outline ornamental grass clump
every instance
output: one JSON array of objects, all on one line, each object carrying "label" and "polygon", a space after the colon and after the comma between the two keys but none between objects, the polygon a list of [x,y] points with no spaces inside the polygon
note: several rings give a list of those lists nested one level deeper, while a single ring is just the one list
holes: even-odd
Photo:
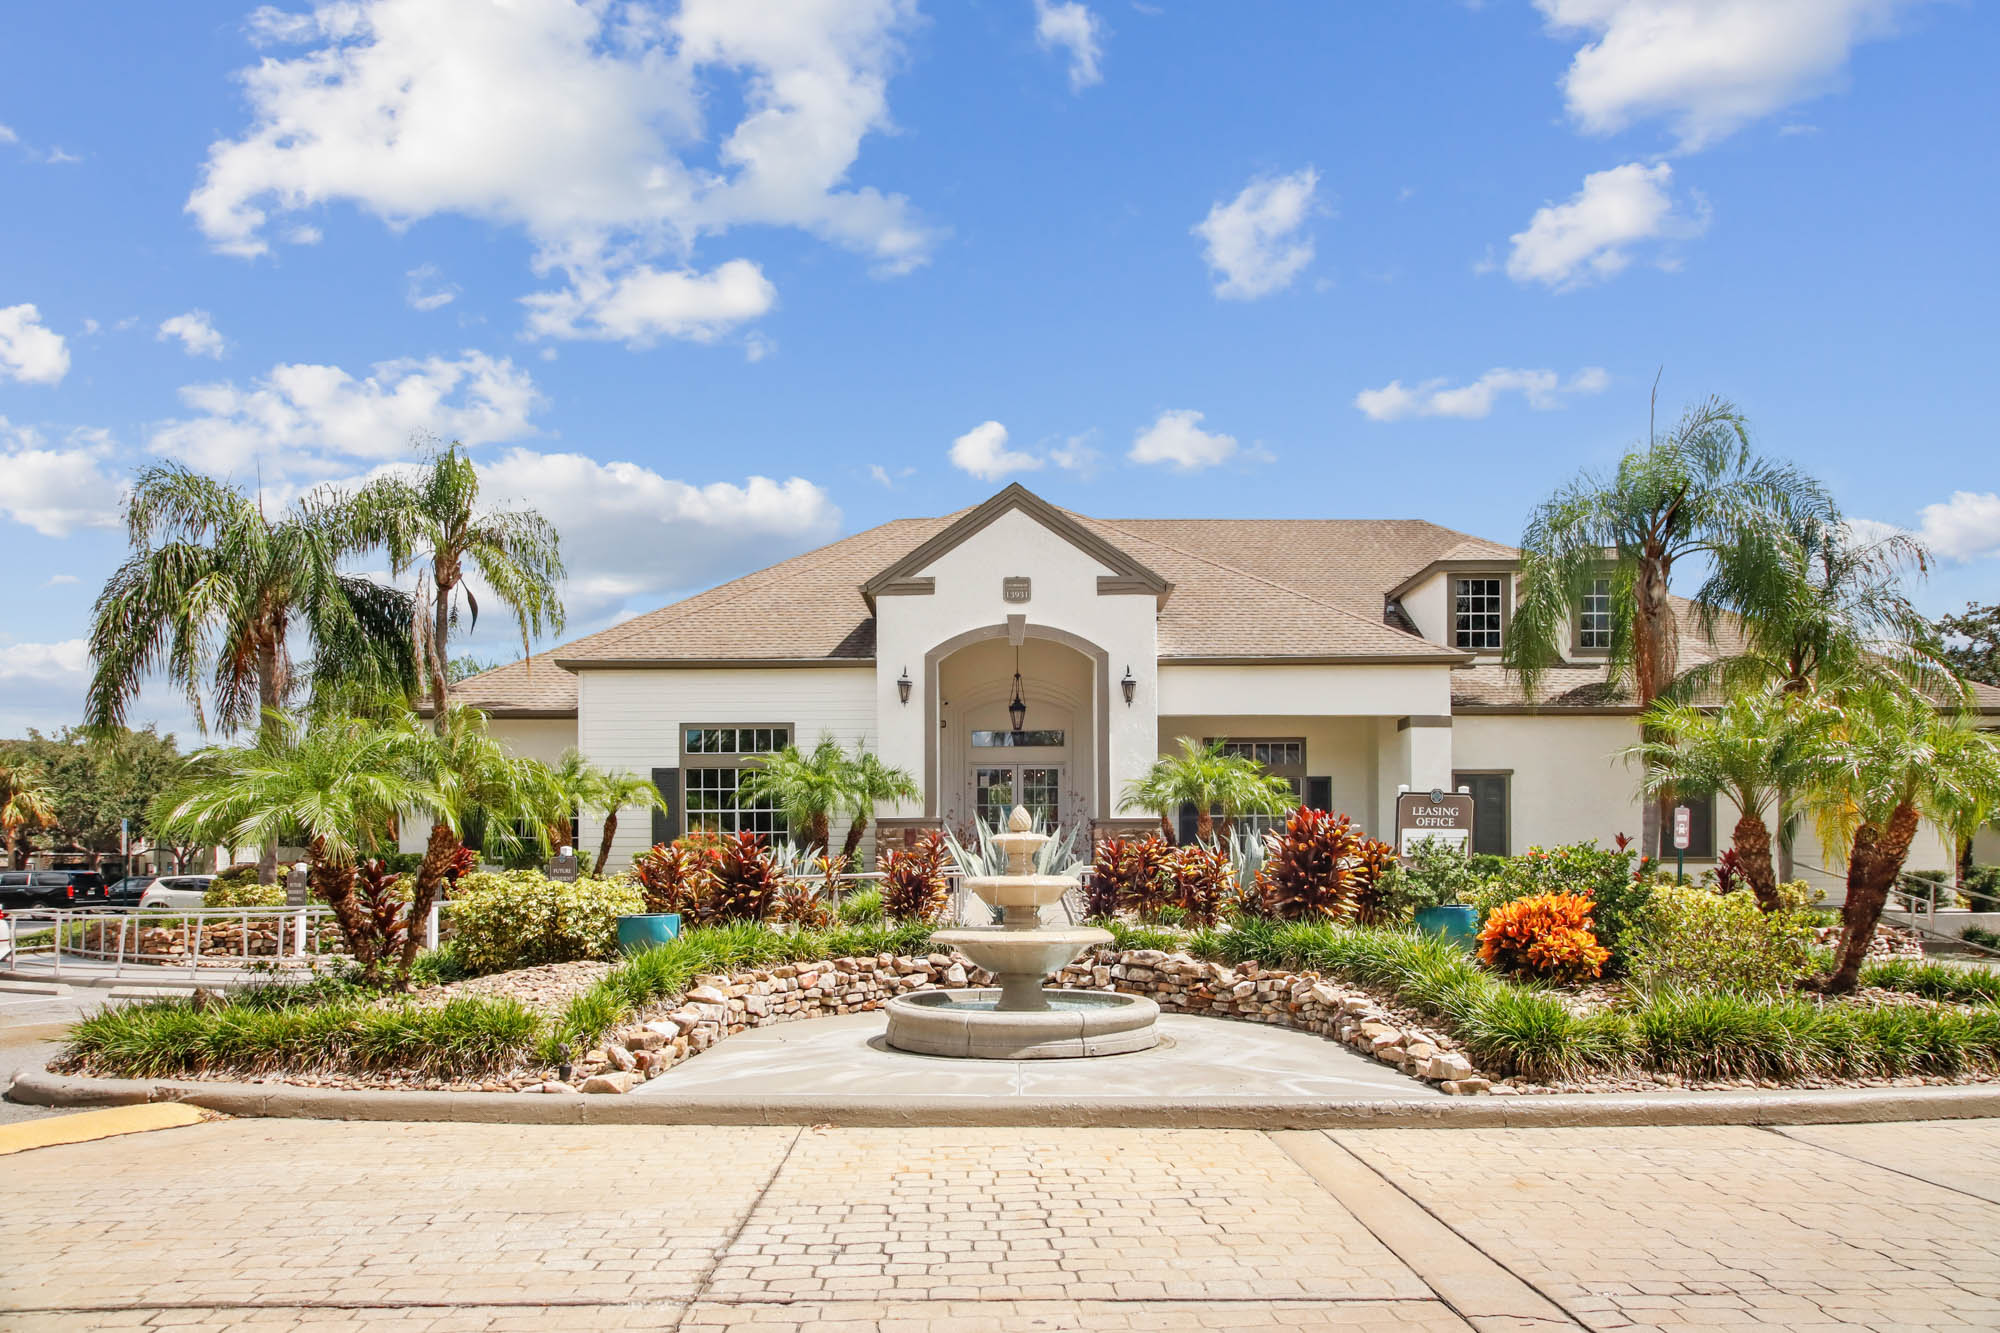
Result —
[{"label": "ornamental grass clump", "polygon": [[928,923],[936,920],[944,911],[949,901],[948,883],[943,868],[949,851],[942,833],[934,831],[923,836],[912,848],[888,850],[878,858],[878,866],[883,875],[882,903],[885,914],[897,921]]},{"label": "ornamental grass clump", "polygon": [[2000,973],[1937,961],[1920,962],[1903,959],[1892,959],[1865,965],[1860,974],[1860,986],[1907,992],[1950,1003],[1973,1005],[2000,1005]]},{"label": "ornamental grass clump", "polygon": [[1592,926],[1593,899],[1584,894],[1548,893],[1502,905],[1491,914],[1479,936],[1481,960],[1502,970],[1546,980],[1573,983],[1598,978],[1611,953],[1600,944]]}]

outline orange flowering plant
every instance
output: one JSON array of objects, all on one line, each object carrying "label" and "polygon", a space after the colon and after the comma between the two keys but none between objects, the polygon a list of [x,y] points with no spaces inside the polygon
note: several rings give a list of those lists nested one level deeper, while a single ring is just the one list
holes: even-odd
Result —
[{"label": "orange flowering plant", "polygon": [[1593,925],[1594,900],[1587,894],[1554,892],[1515,900],[1494,908],[1480,934],[1480,958],[1485,962],[1500,969],[1557,981],[1576,982],[1598,978],[1611,953],[1599,943]]}]

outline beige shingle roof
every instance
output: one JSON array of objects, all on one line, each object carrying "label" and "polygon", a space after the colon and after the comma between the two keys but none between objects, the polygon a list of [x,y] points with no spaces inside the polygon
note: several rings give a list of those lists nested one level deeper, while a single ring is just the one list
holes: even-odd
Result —
[{"label": "beige shingle roof", "polygon": [[[1462,662],[1464,655],[1384,622],[1385,594],[1439,560],[1514,559],[1516,550],[1419,520],[1105,519],[1069,514],[1087,531],[1119,548],[1175,585],[1158,619],[1161,659],[1364,658]],[[579,667],[650,662],[869,662],[874,654],[874,621],[860,586],[968,512],[939,517],[896,520],[829,544],[530,659],[472,678],[458,687],[464,699],[503,716],[574,712],[576,678],[558,662]],[[1537,702],[1560,707],[1618,705],[1601,668],[1579,667],[1551,671]],[[1455,705],[1520,706],[1519,685],[1496,666],[1480,665],[1453,673]],[[1684,624],[1684,653],[1691,661],[1709,655],[1692,623]]]}]

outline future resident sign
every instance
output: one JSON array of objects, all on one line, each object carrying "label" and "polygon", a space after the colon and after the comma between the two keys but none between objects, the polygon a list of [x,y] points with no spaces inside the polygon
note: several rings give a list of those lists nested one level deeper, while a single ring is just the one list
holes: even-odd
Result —
[{"label": "future resident sign", "polygon": [[1474,798],[1468,793],[1447,793],[1438,788],[1425,792],[1404,792],[1399,794],[1396,807],[1397,851],[1399,856],[1407,854],[1414,843],[1427,839],[1468,851],[1473,827]]}]

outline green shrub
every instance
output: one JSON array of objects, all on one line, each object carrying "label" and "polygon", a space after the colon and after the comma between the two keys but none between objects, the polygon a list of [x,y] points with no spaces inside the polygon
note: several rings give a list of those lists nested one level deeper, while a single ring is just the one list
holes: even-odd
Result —
[{"label": "green shrub", "polygon": [[2000,933],[1973,924],[1961,929],[1960,938],[1969,943],[1991,950],[2000,950]]},{"label": "green shrub", "polygon": [[478,974],[468,962],[463,944],[457,940],[444,940],[435,948],[420,951],[413,962],[409,979],[412,985],[419,988],[449,984]]},{"label": "green shrub", "polygon": [[1377,908],[1387,921],[1406,921],[1418,910],[1469,902],[1485,882],[1469,854],[1461,847],[1427,838],[1421,839],[1385,872],[1377,888]]},{"label": "green shrub", "polygon": [[638,887],[629,879],[602,880],[582,878],[566,885],[535,871],[480,872],[460,878],[448,918],[465,966],[482,973],[592,958],[609,958],[615,953],[617,917],[642,913],[645,907]]},{"label": "green shrub", "polygon": [[2000,911],[2000,865],[1981,865],[1972,867],[1964,874],[1960,887],[1962,894],[1966,899],[1971,910],[1978,912],[1989,912]]},{"label": "green shrub", "polygon": [[1502,872],[1462,899],[1478,909],[1483,925],[1495,910],[1505,904],[1550,893],[1584,895],[1592,898],[1594,930],[1600,943],[1612,952],[1606,969],[1616,974],[1624,964],[1619,942],[1658,886],[1648,877],[1634,878],[1639,866],[1636,851],[1600,849],[1593,840],[1546,849],[1532,846],[1525,854],[1505,860]]},{"label": "green shrub", "polygon": [[871,887],[843,895],[840,900],[837,916],[841,924],[852,926],[877,925],[882,923],[885,917],[882,892],[879,888]]},{"label": "green shrub", "polygon": [[1699,888],[1659,887],[1620,941],[1630,979],[1644,991],[1664,988],[1774,995],[1787,991],[1808,973],[1815,939],[1810,921],[1802,913],[1781,911],[1765,914],[1747,891],[1722,894]]},{"label": "green shrub", "polygon": [[286,901],[286,889],[282,883],[266,885],[257,882],[254,867],[248,878],[234,877],[226,881],[220,876],[210,882],[203,895],[203,907],[208,908],[283,907]]}]

